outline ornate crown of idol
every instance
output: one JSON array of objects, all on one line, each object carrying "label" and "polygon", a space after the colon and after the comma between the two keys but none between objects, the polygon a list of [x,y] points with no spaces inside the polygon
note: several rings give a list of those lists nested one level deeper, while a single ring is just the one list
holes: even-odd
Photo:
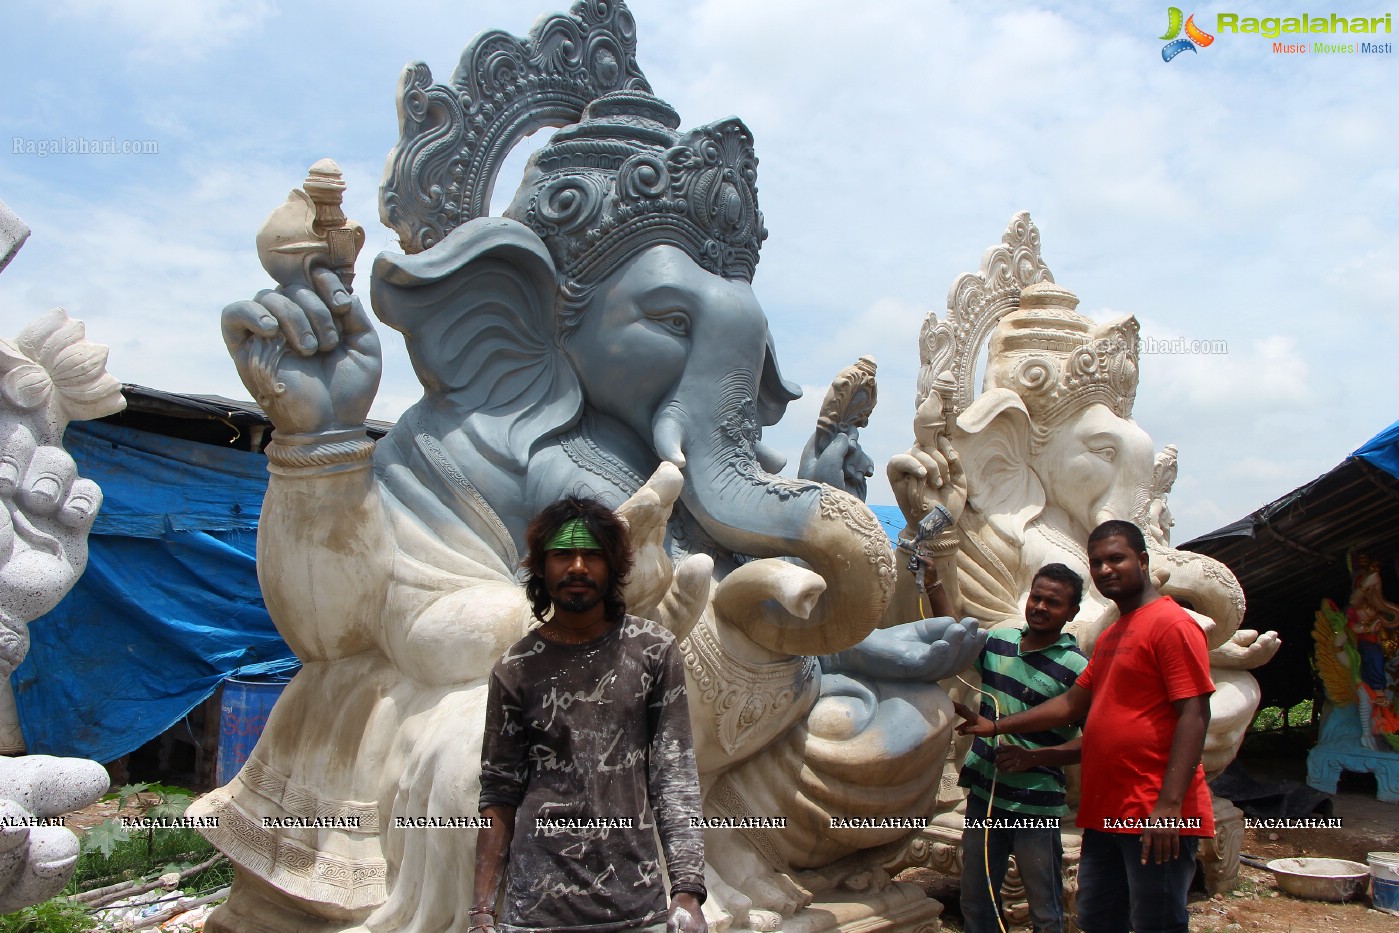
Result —
[{"label": "ornate crown of idol", "polygon": [[458,226],[489,212],[490,197],[500,165],[518,140],[544,126],[565,127],[532,157],[524,182],[506,215],[529,226],[547,243],[566,292],[582,292],[642,248],[662,243],[682,248],[706,270],[725,277],[751,280],[766,233],[757,203],[756,159],[750,131],[734,117],[680,134],[676,111],[654,95],[635,61],[635,23],[624,4],[607,0],[579,0],[570,13],[543,17],[524,40],[496,30],[482,34],[467,47],[449,85],[431,84],[431,72],[423,62],[406,67],[399,86],[400,141],[390,155],[381,192],[381,216],[410,254],[432,247]]},{"label": "ornate crown of idol", "polygon": [[1038,428],[1050,429],[1084,406],[1101,402],[1121,418],[1130,418],[1138,384],[1138,323],[1134,317],[1124,316],[1100,325],[1075,311],[1079,299],[1071,292],[1049,281],[1026,286],[1020,293],[1018,309],[1002,317],[992,335],[988,353],[987,386],[1008,388],[1020,395]]},{"label": "ornate crown of idol", "polygon": [[1038,438],[1080,407],[1100,401],[1121,417],[1130,418],[1138,382],[1138,322],[1128,316],[1100,325],[1075,311],[1079,300],[1073,293],[1054,284],[1053,274],[1042,259],[1040,233],[1026,211],[1013,216],[1000,243],[985,251],[978,272],[960,275],[950,288],[945,319],[929,312],[920,335],[920,368],[916,401],[919,406],[934,389],[948,395],[952,411],[959,413],[971,404],[976,394],[973,382],[981,347],[989,341],[985,388],[1008,388],[1022,397],[1033,419]]}]

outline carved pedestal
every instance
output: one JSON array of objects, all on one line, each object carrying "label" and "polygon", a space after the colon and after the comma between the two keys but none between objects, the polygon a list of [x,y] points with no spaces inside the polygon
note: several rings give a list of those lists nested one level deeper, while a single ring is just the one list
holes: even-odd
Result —
[{"label": "carved pedestal", "polygon": [[942,904],[927,896],[918,885],[895,882],[878,892],[854,901],[850,892],[834,892],[825,899],[817,899],[808,907],[782,922],[782,933],[867,933],[940,933]]},{"label": "carved pedestal", "polygon": [[1366,748],[1362,741],[1362,730],[1358,706],[1354,703],[1346,707],[1333,707],[1328,703],[1323,713],[1318,744],[1308,753],[1308,785],[1329,794],[1336,794],[1341,772],[1372,773],[1376,776],[1378,800],[1399,804],[1399,753],[1383,748]]},{"label": "carved pedestal", "polygon": [[1226,799],[1216,797],[1212,800],[1215,825],[1215,836],[1202,841],[1197,853],[1197,858],[1205,875],[1205,885],[1209,894],[1226,893],[1237,885],[1244,830],[1243,812]]}]

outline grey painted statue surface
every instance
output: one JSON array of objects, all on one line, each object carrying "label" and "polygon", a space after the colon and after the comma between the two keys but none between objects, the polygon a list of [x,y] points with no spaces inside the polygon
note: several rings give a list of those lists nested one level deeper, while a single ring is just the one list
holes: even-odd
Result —
[{"label": "grey painted statue surface", "polygon": [[[475,815],[486,678],[493,662],[531,623],[516,569],[527,518],[563,494],[581,489],[617,506],[631,526],[639,557],[626,594],[630,611],[659,621],[682,639],[705,809],[709,921],[719,929],[814,930],[850,923],[933,931],[940,908],[914,887],[892,884],[881,867],[910,831],[868,818],[925,816],[952,733],[950,702],[936,681],[969,665],[981,643],[974,621],[926,620],[882,628],[896,581],[885,533],[858,497],[871,466],[856,437],[873,401],[873,361],[862,361],[838,379],[797,479],[777,476],[783,460],[760,437],[800,392],[781,376],[766,319],[750,284],[766,232],[758,206],[753,138],[737,118],[682,132],[675,110],[652,94],[635,61],[635,26],[624,5],[580,1],[570,14],[542,18],[527,40],[488,32],[469,46],[449,83],[437,85],[423,64],[408,67],[399,86],[400,143],[389,156],[380,209],[406,251],[377,257],[370,289],[376,316],[402,334],[425,395],[375,447],[363,427],[380,375],[379,339],[349,280],[363,232],[339,212],[339,172],[323,161],[258,234],[259,256],[280,287],[225,308],[222,331],[242,378],[277,428],[267,449],[271,477],[259,533],[259,572],[268,609],[304,666],[283,695],[243,772],[190,812],[220,817],[209,837],[236,862],[233,896],[210,920],[210,930],[466,930],[475,832],[417,828],[415,818]],[[514,142],[541,126],[563,127],[532,159],[505,217],[484,216],[500,163]],[[805,912],[815,898],[841,906]]]},{"label": "grey painted statue surface", "polygon": [[[87,565],[87,537],[102,500],[97,484],[78,476],[73,460],[61,446],[67,423],[114,414],[126,405],[118,383],[105,369],[107,348],[85,340],[83,324],[56,308],[27,325],[14,339],[0,339],[0,542],[0,741],[5,752],[22,752],[24,746],[8,678],[29,650],[28,624],[53,608],[71,588]],[[16,758],[0,757],[0,914],[47,900],[61,891],[71,877],[79,851],[78,838],[55,818],[94,802],[110,786],[104,767],[92,761],[36,755]],[[13,257],[29,232],[0,202],[0,269]]]}]

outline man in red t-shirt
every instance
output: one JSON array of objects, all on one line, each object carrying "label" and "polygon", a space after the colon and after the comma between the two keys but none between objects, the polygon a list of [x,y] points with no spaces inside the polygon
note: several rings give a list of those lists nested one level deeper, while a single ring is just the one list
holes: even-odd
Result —
[{"label": "man in red t-shirt", "polygon": [[1084,829],[1079,868],[1078,926],[1085,933],[1152,932],[1187,933],[1186,899],[1199,838],[1213,836],[1212,806],[1201,763],[1212,685],[1204,632],[1173,600],[1160,594],[1150,580],[1145,539],[1135,524],[1112,520],[1093,530],[1088,541],[1089,570],[1097,589],[1117,605],[1121,617],[1100,637],[1087,667],[1069,691],[1034,708],[994,722],[975,715],[958,728],[960,733],[995,738],[998,734],[1034,732],[1086,718],[1083,734],[1081,799],[1076,825]]}]

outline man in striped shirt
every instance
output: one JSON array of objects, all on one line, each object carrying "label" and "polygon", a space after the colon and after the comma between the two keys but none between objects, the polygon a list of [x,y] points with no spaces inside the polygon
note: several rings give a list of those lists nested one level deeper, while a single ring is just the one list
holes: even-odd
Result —
[{"label": "man in striped shirt", "polygon": [[[974,740],[958,782],[969,789],[963,836],[962,910],[967,933],[994,933],[999,930],[999,891],[1013,852],[1025,887],[1034,933],[1061,933],[1063,925],[1061,869],[1062,849],[1058,818],[1067,814],[1063,765],[1078,762],[1080,739],[1075,725],[1015,737],[1015,745],[1003,744],[998,748],[979,737]],[[983,684],[980,716],[995,719],[1027,709],[1067,691],[1088,663],[1073,637],[1062,630],[1078,612],[1084,582],[1072,569],[1057,563],[1044,566],[1035,575],[1025,608],[1026,626],[992,629],[975,665]],[[972,719],[971,711],[957,703],[959,715]]]}]

